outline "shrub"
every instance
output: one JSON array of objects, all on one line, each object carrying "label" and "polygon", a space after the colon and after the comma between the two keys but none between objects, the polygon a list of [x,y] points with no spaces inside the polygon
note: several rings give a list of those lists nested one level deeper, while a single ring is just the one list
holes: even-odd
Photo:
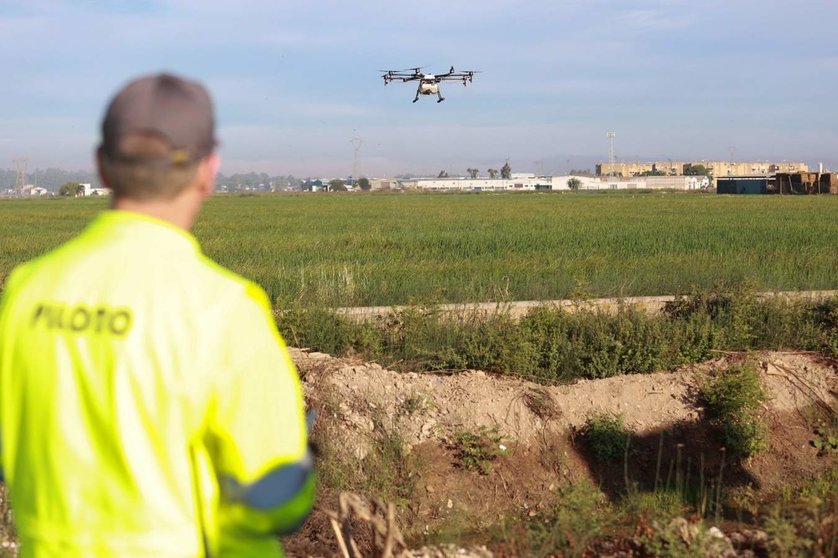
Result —
[{"label": "shrub", "polygon": [[580,378],[600,378],[633,373],[646,373],[710,359],[716,350],[789,349],[815,350],[838,356],[838,297],[815,303],[792,302],[778,298],[762,300],[744,287],[725,291],[698,291],[667,304],[661,315],[649,315],[633,307],[620,307],[615,313],[579,308],[574,312],[547,306],[533,309],[517,322],[504,305],[487,314],[443,312],[438,305],[426,304],[405,307],[370,322],[356,323],[309,299],[279,306],[277,325],[290,344],[333,354],[353,353],[398,369],[430,370],[474,368],[515,375],[545,384],[568,383]]},{"label": "shrub", "polygon": [[754,455],[766,447],[767,428],[759,415],[759,408],[766,399],[757,371],[750,364],[737,364],[720,373],[703,384],[700,388],[700,396],[705,404],[705,411],[710,423],[721,435],[724,444],[730,450],[731,455],[740,457]]},{"label": "shrub", "polygon": [[507,452],[503,444],[504,438],[496,426],[491,428],[481,427],[475,431],[463,431],[456,434],[454,438],[454,448],[456,457],[463,468],[467,470],[475,470],[485,475],[489,473],[492,467],[491,462]]},{"label": "shrub", "polygon": [[595,458],[601,462],[610,462],[624,457],[628,451],[631,434],[623,425],[623,419],[621,415],[602,414],[588,418],[581,432],[586,443]]}]

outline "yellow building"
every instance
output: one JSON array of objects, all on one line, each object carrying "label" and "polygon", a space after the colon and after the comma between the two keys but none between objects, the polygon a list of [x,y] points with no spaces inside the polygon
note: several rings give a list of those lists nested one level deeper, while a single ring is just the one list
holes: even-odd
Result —
[{"label": "yellow building", "polygon": [[668,161],[600,163],[596,165],[596,175],[601,176],[630,177],[643,175],[645,173],[662,173],[663,175],[674,176],[684,175],[687,167],[701,165],[705,167],[710,175],[717,177],[722,176],[767,175],[778,173],[785,173],[808,172],[808,165],[801,162],[770,162],[766,161],[750,162],[724,161],[711,161],[698,160],[694,161]]}]

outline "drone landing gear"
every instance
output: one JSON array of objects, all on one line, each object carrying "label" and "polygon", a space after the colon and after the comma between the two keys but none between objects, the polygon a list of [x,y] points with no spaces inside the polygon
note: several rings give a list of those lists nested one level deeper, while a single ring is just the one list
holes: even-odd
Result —
[{"label": "drone landing gear", "polygon": [[439,103],[445,100],[446,99],[442,97],[438,97],[440,98],[437,101],[437,103]]}]

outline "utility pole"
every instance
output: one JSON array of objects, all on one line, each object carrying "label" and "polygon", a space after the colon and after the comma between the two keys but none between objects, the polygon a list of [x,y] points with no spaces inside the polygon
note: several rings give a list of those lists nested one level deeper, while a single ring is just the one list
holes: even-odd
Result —
[{"label": "utility pole", "polygon": [[356,136],[349,141],[352,143],[354,150],[353,163],[352,174],[353,188],[357,181],[360,177],[360,171],[359,167],[360,159],[360,151],[363,141],[360,137]]},{"label": "utility pole", "polygon": [[28,161],[28,158],[19,158],[13,160],[16,168],[16,173],[15,194],[20,195],[26,182],[26,169]]},{"label": "utility pole", "polygon": [[608,155],[609,171],[609,175],[613,176],[615,172],[614,165],[615,165],[614,142],[616,135],[615,131],[607,131],[608,147]]}]

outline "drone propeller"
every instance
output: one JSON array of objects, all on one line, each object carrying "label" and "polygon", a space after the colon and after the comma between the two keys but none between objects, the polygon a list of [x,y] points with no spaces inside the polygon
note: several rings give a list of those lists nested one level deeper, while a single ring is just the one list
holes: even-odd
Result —
[{"label": "drone propeller", "polygon": [[393,74],[394,73],[411,72],[418,73],[421,69],[423,67],[419,66],[421,67],[414,67],[403,69],[395,69],[381,70],[377,70],[380,72]]}]

